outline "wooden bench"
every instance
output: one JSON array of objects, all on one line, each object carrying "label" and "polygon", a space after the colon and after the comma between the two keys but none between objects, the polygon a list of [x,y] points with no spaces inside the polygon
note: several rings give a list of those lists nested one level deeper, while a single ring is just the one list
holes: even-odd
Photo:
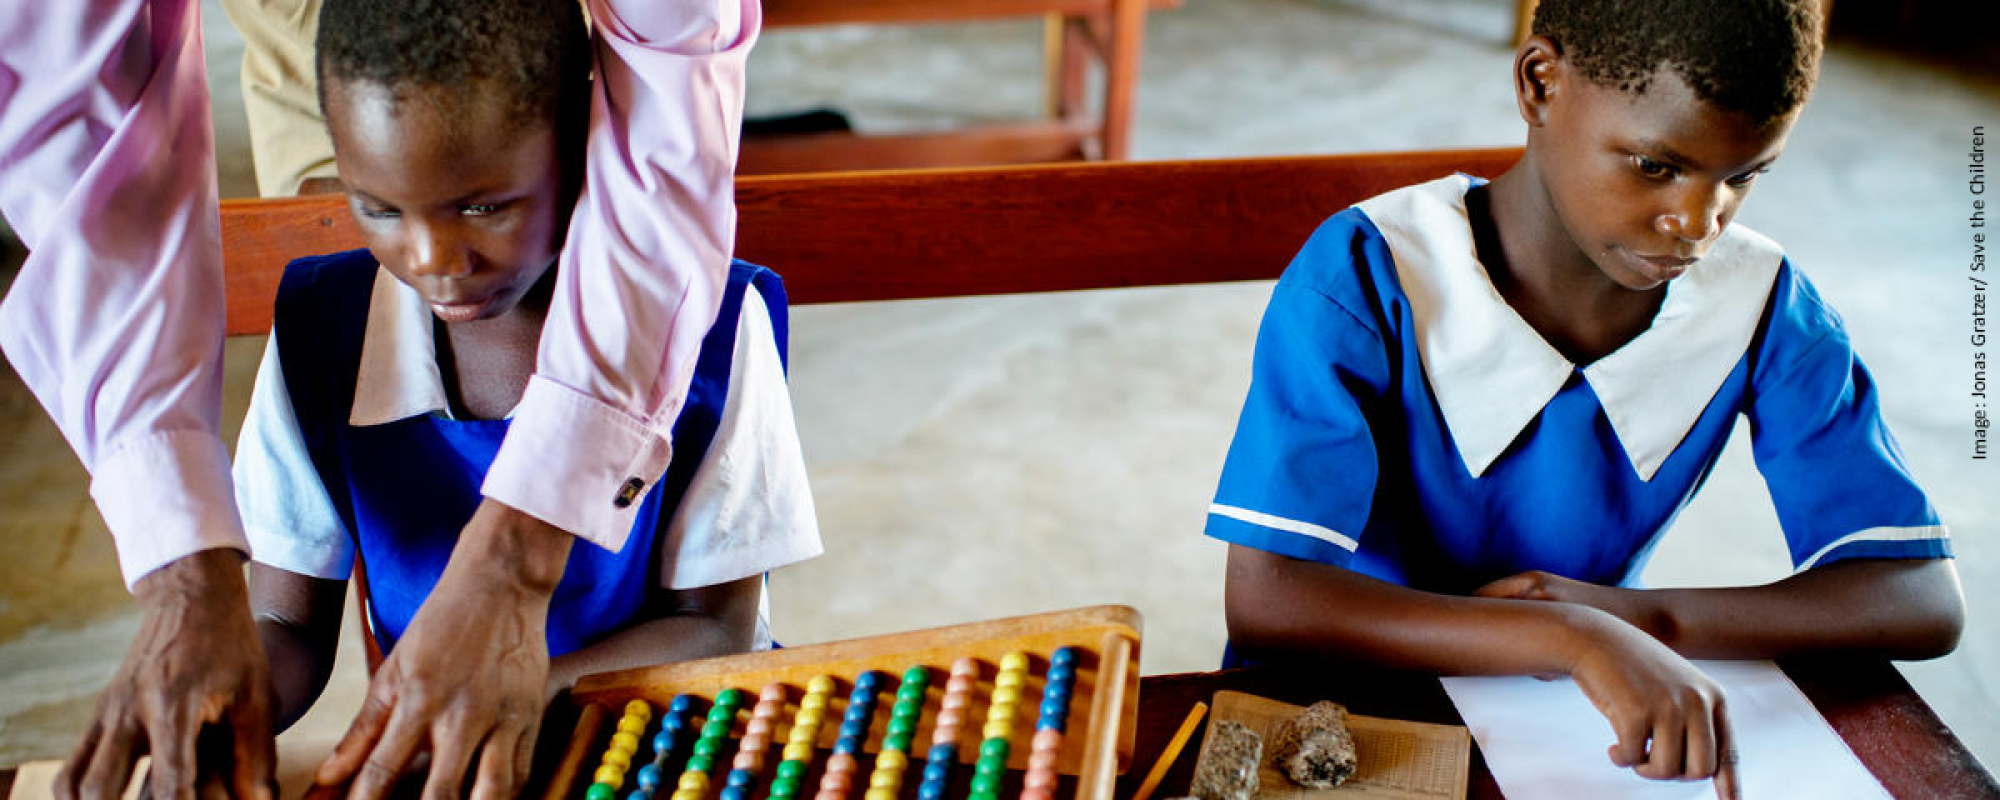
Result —
[{"label": "wooden bench", "polygon": [[[980,126],[945,132],[863,136],[845,132],[753,137],[743,143],[738,173],[746,175],[1054,162],[1087,159],[1121,160],[1127,157],[1147,11],[1179,7],[1180,0],[764,0],[764,17],[766,29],[839,24],[919,24],[1015,17],[1044,18],[1046,103],[1044,120]],[[1086,105],[1088,75],[1093,62],[1101,68],[1105,87],[1102,110],[1093,113]]]},{"label": "wooden bench", "polygon": [[[1456,171],[1495,177],[1519,157],[1518,148],[1222,160],[1067,164],[961,169],[745,177],[737,180],[739,257],[775,268],[784,278],[793,305],[1273,279],[1278,276],[1313,229],[1328,216],[1368,196]],[[291,258],[360,247],[363,243],[342,195],[223,201],[222,214],[229,334],[266,334],[279,277]]]}]

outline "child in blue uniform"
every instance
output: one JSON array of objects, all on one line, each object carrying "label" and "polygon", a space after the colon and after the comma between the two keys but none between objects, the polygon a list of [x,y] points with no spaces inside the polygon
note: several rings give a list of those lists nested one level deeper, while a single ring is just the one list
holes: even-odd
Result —
[{"label": "child in blue uniform", "polygon": [[[367,581],[369,627],[385,649],[392,648],[441,576],[529,378],[553,286],[553,265],[580,186],[591,46],[576,2],[485,0],[455,5],[328,1],[323,12],[320,47],[322,100],[350,203],[371,249],[298,260],[287,268],[236,463],[239,500],[252,543],[251,597],[280,694],[279,718],[286,726],[306,710],[323,686],[332,665],[348,576]],[[552,690],[583,673],[769,647],[761,577],[769,570],[819,554],[821,547],[785,382],[786,298],[775,274],[740,262],[732,268],[718,320],[707,334],[675,435],[672,463],[645,497],[623,550],[574,547],[549,605],[546,627]]]},{"label": "child in blue uniform", "polygon": [[[1716,777],[1721,794],[1734,793],[1724,698],[1684,657],[1763,658],[1812,651],[1856,651],[1898,658],[1932,658],[1954,648],[1964,613],[1947,535],[1883,423],[1874,386],[1836,316],[1773,241],[1730,221],[1753,183],[1777,157],[1817,72],[1820,24],[1816,0],[1544,0],[1511,73],[1529,135],[1523,160],[1490,184],[1457,175],[1387,193],[1332,217],[1314,234],[1276,286],[1260,331],[1251,386],[1207,522],[1207,534],[1231,543],[1225,601],[1232,649],[1256,659],[1342,658],[1456,674],[1570,674],[1610,720],[1619,738],[1610,756],[1651,779]],[[1756,460],[1770,489],[1797,573],[1771,585],[1711,590],[1630,589],[1653,543],[1711,470],[1739,413],[1750,421]]]}]

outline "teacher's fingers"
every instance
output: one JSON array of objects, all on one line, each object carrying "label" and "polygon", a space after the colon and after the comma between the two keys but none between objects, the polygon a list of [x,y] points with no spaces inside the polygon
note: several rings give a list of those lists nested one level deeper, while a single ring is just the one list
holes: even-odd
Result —
[{"label": "teacher's fingers", "polygon": [[411,759],[428,737],[428,726],[415,718],[417,714],[400,707],[392,715],[355,775],[348,796],[351,800],[385,800],[396,786],[398,780]]}]

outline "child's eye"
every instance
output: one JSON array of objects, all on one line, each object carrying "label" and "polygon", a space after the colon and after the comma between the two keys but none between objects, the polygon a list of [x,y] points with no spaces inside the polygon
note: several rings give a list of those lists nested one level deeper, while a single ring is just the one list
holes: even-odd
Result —
[{"label": "child's eye", "polygon": [[1736,187],[1744,187],[1753,183],[1757,177],[1768,171],[1768,168],[1757,170],[1730,178],[1727,182],[1730,185]]},{"label": "child's eye", "polygon": [[500,204],[467,204],[461,207],[461,212],[466,215],[471,216],[482,216],[497,213],[501,208]]},{"label": "child's eye", "polygon": [[392,219],[400,216],[400,212],[394,209],[380,208],[371,208],[365,207],[360,211],[365,218],[374,219]]},{"label": "child's eye", "polygon": [[1635,169],[1646,177],[1659,179],[1671,177],[1676,171],[1675,167],[1641,155],[1635,155],[1632,162]]}]

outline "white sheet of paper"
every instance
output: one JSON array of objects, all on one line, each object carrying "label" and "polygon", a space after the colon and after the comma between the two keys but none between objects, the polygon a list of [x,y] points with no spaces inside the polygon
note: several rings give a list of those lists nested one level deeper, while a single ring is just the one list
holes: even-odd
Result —
[{"label": "white sheet of paper", "polygon": [[[1635,798],[1641,800],[1702,800],[1716,796],[1710,782],[1665,782],[1648,780],[1611,763],[1606,750],[1616,740],[1610,725],[1570,678],[1544,681],[1529,676],[1444,678],[1443,684],[1468,726],[1502,792],[1512,800],[1543,798]],[[1890,797],[1800,691],[1773,663],[1766,661],[1699,661],[1694,663],[1723,688],[1740,758],[1738,775],[1743,798],[1806,797],[1831,800]]]}]

